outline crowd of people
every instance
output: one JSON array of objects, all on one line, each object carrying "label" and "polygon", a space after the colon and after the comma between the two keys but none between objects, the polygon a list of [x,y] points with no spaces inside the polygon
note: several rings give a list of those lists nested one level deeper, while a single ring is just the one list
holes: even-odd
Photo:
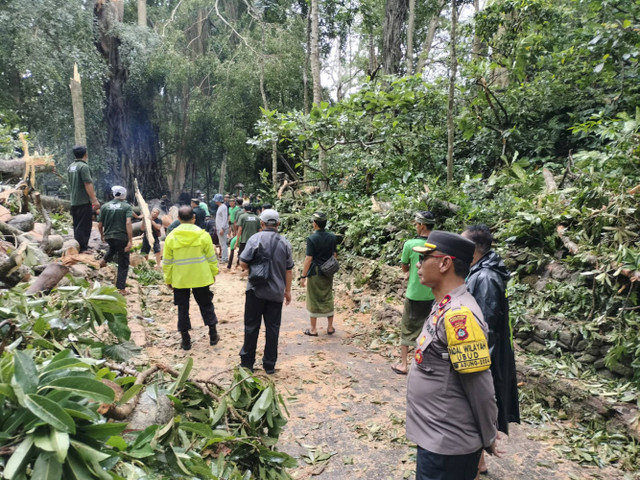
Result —
[{"label": "crowd of people", "polygon": [[[416,480],[470,480],[487,471],[484,454],[500,455],[498,432],[508,433],[508,424],[520,421],[514,356],[506,286],[510,275],[500,257],[492,250],[493,236],[486,225],[472,225],[460,234],[436,230],[437,219],[430,211],[417,211],[414,220],[417,236],[404,244],[400,261],[407,284],[401,327],[401,361],[391,369],[398,375],[407,375],[406,436],[417,445]],[[221,268],[233,268],[234,250],[238,250],[236,267],[248,272],[244,314],[244,341],[239,354],[241,366],[253,372],[260,329],[264,322],[266,341],[261,365],[267,374],[275,373],[283,305],[290,304],[294,264],[291,243],[279,233],[280,214],[267,203],[258,207],[248,200],[217,193],[208,206],[201,196],[179,207],[177,220],[168,227],[162,253],[160,209],[152,209],[153,248],[145,237],[142,253],[149,255],[152,247],[158,263],[162,263],[165,283],[173,290],[173,299],[178,311],[177,328],[181,335],[181,349],[191,349],[189,302],[192,293],[209,330],[210,346],[220,341],[211,287]],[[327,318],[326,334],[335,334],[333,282],[338,265],[336,235],[326,230],[328,219],[324,212],[315,212],[310,220],[314,231],[306,240],[306,254],[298,281],[305,290],[310,325],[303,334],[318,337],[317,318]],[[118,257],[116,287],[124,294],[132,242],[133,209],[127,201],[125,187],[112,186],[113,199],[100,208],[98,227],[102,240],[110,246],[102,264]],[[82,252],[87,250],[93,208],[99,207],[86,161],[86,147],[78,146],[73,149],[76,160],[69,168],[74,234]],[[414,352],[409,367],[409,351],[413,346]]]}]

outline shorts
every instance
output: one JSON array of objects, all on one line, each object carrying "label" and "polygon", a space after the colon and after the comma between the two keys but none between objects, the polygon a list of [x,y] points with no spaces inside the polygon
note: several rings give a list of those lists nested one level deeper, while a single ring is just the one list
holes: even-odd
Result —
[{"label": "shorts", "polygon": [[401,345],[414,347],[416,340],[423,328],[425,321],[429,315],[433,304],[433,300],[422,301],[405,298],[404,307],[401,324]]},{"label": "shorts", "polygon": [[[151,248],[147,239],[146,235],[143,235],[143,239],[142,243],[141,252],[143,254],[147,254],[150,252]],[[154,237],[154,242],[153,249],[154,253],[159,253],[161,250],[160,240],[159,237]]]}]

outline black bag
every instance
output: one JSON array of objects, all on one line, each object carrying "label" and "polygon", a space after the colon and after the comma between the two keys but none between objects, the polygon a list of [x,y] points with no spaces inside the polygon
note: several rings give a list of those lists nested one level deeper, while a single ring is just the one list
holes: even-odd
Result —
[{"label": "black bag", "polygon": [[319,268],[322,274],[326,276],[332,276],[339,271],[339,263],[335,256],[331,256],[328,260],[321,264]]},{"label": "black bag", "polygon": [[270,278],[270,264],[274,253],[280,240],[280,235],[276,233],[276,239],[274,242],[269,256],[267,257],[262,250],[262,245],[260,245],[258,258],[250,264],[250,272],[248,276],[248,281],[255,286],[265,284]]}]

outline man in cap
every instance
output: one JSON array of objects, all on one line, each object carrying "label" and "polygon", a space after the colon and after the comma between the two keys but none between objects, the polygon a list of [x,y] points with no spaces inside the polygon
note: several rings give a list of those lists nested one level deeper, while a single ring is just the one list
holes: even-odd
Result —
[{"label": "man in cap", "polygon": [[253,235],[259,231],[261,226],[259,217],[255,214],[253,205],[248,200],[243,202],[244,213],[241,214],[238,220],[237,243],[239,250],[239,259],[248,241]]},{"label": "man in cap", "polygon": [[312,222],[314,233],[306,239],[306,254],[301,276],[299,280],[301,287],[307,287],[306,305],[310,320],[310,327],[302,332],[306,335],[314,337],[318,336],[317,327],[317,317],[327,317],[327,335],[335,334],[335,329],[333,325],[334,313],[333,280],[333,275],[326,275],[321,272],[319,267],[333,256],[337,256],[337,240],[334,234],[325,230],[327,222],[327,215],[322,212],[315,212],[312,216]]},{"label": "man in cap", "polygon": [[130,250],[132,246],[132,221],[133,211],[131,206],[126,200],[127,190],[121,186],[112,186],[112,192],[114,199],[102,206],[98,220],[98,228],[103,242],[106,241],[109,246],[108,252],[101,262],[101,266],[105,266],[116,254],[118,267],[116,281],[116,287],[122,295],[126,295],[126,281],[128,273],[130,256]]},{"label": "man in cap", "polygon": [[253,284],[250,276],[247,283],[244,319],[245,327],[244,342],[240,352],[241,366],[253,371],[256,353],[256,348],[262,319],[264,319],[266,340],[262,362],[266,374],[274,374],[278,353],[278,343],[283,301],[287,306],[291,300],[291,291],[293,262],[291,245],[288,240],[278,234],[279,216],[275,210],[269,209],[262,212],[260,219],[261,231],[250,237],[239,259],[241,267],[246,271],[253,264],[262,260],[269,260],[269,277],[265,282]]},{"label": "man in cap", "polygon": [[227,240],[229,228],[228,211],[227,205],[225,204],[223,195],[219,193],[214,196],[214,201],[218,207],[216,214],[216,221],[215,221],[221,252],[221,262],[225,263],[228,262],[228,255]]},{"label": "man in cap", "polygon": [[200,207],[200,203],[201,203],[199,199],[191,199],[191,207],[193,211],[195,218],[195,225],[202,229],[206,228],[205,227],[205,222],[206,214],[204,210]]},{"label": "man in cap", "polygon": [[163,270],[166,284],[173,289],[174,297],[174,303],[178,308],[178,330],[182,336],[181,346],[183,350],[191,350],[191,338],[189,332],[191,328],[189,309],[190,293],[192,292],[200,310],[204,322],[209,328],[210,345],[215,345],[220,341],[216,326],[218,322],[213,303],[213,294],[208,287],[215,282],[215,277],[218,272],[218,263],[213,244],[209,233],[195,225],[195,216],[193,210],[190,206],[181,206],[178,213],[180,224],[166,237],[163,264]]},{"label": "man in cap", "polygon": [[419,211],[415,213],[414,222],[418,237],[405,242],[401,256],[402,270],[405,274],[408,281],[401,324],[401,355],[400,364],[391,367],[394,372],[401,375],[406,375],[408,371],[408,358],[409,348],[414,346],[417,338],[432,307],[434,296],[430,288],[421,284],[418,275],[417,263],[419,254],[412,249],[416,246],[423,246],[435,223],[435,216],[429,211]]},{"label": "man in cap", "polygon": [[407,391],[407,413],[406,424],[407,438],[418,445],[416,480],[439,480],[444,479],[471,480],[476,477],[480,455],[483,449],[492,454],[499,454],[496,445],[497,409],[493,383],[490,371],[490,360],[486,337],[487,329],[480,307],[466,289],[465,282],[475,250],[474,243],[456,234],[433,230],[424,244],[413,248],[420,256],[417,266],[420,283],[431,288],[435,297],[434,305],[418,338],[412,367],[409,372]]},{"label": "man in cap", "polygon": [[87,250],[91,232],[92,224],[92,209],[98,209],[100,205],[97,199],[90,171],[87,162],[88,155],[86,146],[82,145],[77,145],[72,148],[75,160],[68,168],[68,177],[70,185],[71,214],[73,220],[74,238],[79,244],[81,253]]}]

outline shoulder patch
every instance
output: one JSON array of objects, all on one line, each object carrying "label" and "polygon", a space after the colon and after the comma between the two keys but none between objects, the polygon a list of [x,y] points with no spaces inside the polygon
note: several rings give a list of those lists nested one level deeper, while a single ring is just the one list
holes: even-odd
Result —
[{"label": "shoulder patch", "polygon": [[447,337],[449,356],[454,369],[460,373],[470,373],[482,371],[487,369],[491,366],[491,361],[489,351],[485,334],[478,323],[474,315],[469,308],[464,307],[454,310],[450,310],[445,313],[445,329]]}]

